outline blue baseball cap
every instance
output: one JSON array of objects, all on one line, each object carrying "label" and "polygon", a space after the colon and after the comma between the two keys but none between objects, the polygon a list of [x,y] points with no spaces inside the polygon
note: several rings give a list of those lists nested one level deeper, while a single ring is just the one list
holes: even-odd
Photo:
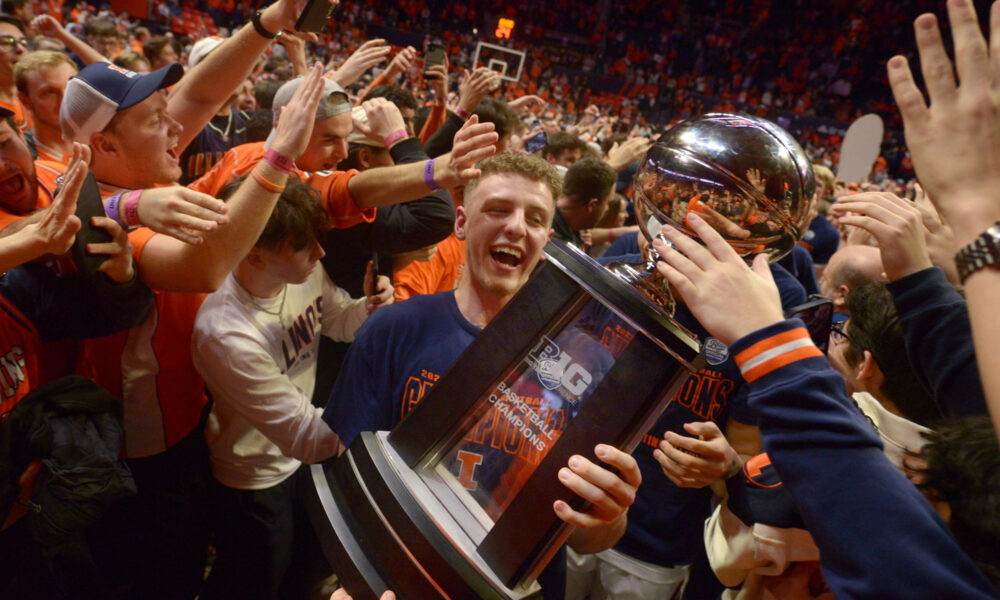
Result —
[{"label": "blue baseball cap", "polygon": [[146,74],[133,72],[108,62],[97,62],[87,66],[67,83],[60,110],[60,121],[64,140],[88,144],[92,135],[104,130],[117,112],[140,103],[154,93],[179,81],[184,73],[183,66],[175,63]]}]

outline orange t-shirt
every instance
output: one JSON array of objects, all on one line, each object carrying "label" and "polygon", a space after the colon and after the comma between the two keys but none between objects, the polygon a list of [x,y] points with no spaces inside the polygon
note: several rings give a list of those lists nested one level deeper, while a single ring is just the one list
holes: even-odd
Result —
[{"label": "orange t-shirt", "polygon": [[[361,210],[351,197],[348,187],[349,180],[359,172],[354,170],[313,173],[296,171],[303,181],[320,192],[322,202],[329,216],[331,224],[337,228],[345,228],[365,222],[373,222],[375,215],[375,208]],[[237,146],[231,149],[206,173],[187,187],[191,189],[214,196],[233,178],[248,174],[264,156],[266,152],[264,141]]]},{"label": "orange t-shirt", "polygon": [[42,161],[59,164],[63,166],[63,171],[67,167],[69,162],[72,157],[72,152],[63,153],[46,146],[36,139],[35,148],[38,156],[37,161]]},{"label": "orange t-shirt", "polygon": [[465,241],[458,239],[453,233],[438,244],[437,251],[430,261],[412,263],[394,274],[395,298],[396,302],[408,299],[414,295],[431,294],[456,288],[463,272],[465,261]]},{"label": "orange t-shirt", "polygon": [[[48,161],[34,161],[38,195],[35,210],[47,207],[52,203],[55,195],[57,177],[65,171],[65,167],[61,164]],[[0,230],[30,214],[16,215],[0,208]]]},{"label": "orange t-shirt", "polygon": [[0,352],[5,365],[0,376],[0,415],[7,413],[35,387],[39,386],[39,354],[42,346],[41,338],[34,325],[12,302],[0,294]]},{"label": "orange t-shirt", "polygon": [[33,126],[33,121],[30,114],[26,108],[21,103],[16,97],[12,103],[0,102],[0,106],[8,109],[14,112],[13,118],[15,123],[22,132],[30,130]]},{"label": "orange t-shirt", "polygon": [[[89,377],[123,401],[124,456],[134,458],[158,454],[185,438],[197,425],[207,400],[203,381],[194,366],[191,358],[190,345],[195,317],[206,295],[154,291],[155,302],[140,325],[129,330],[101,338],[85,340],[81,348],[77,373]],[[129,233],[134,258],[140,269],[142,252],[145,245],[156,233],[144,226]]]}]

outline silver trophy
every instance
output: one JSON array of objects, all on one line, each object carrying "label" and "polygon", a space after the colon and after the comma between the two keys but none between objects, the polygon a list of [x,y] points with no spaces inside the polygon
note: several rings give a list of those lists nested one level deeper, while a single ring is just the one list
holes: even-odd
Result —
[{"label": "silver trophy", "polygon": [[[748,259],[763,251],[774,261],[788,253],[802,236],[809,224],[808,217],[815,186],[811,164],[800,146],[786,131],[767,120],[752,116],[727,113],[711,113],[684,121],[670,129],[647,153],[636,174],[634,206],[638,224],[646,242],[658,237],[666,241],[661,232],[663,225],[670,225],[697,239],[687,222],[687,216],[694,211],[719,231],[736,251]],[[665,280],[655,269],[657,252],[648,243],[643,245],[644,264],[613,263],[609,268],[644,294],[648,300],[668,314],[673,314],[674,303]]]}]

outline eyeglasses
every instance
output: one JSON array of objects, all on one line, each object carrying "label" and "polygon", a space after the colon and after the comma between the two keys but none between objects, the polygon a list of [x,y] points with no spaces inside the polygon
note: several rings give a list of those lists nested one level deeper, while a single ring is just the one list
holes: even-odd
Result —
[{"label": "eyeglasses", "polygon": [[852,343],[851,339],[845,330],[846,322],[831,326],[830,335],[831,340],[834,344],[839,345],[845,343]]},{"label": "eyeglasses", "polygon": [[18,45],[19,45],[23,48],[27,48],[27,40],[23,38],[17,38],[13,36],[9,35],[0,36],[0,46],[7,49],[11,49]]}]

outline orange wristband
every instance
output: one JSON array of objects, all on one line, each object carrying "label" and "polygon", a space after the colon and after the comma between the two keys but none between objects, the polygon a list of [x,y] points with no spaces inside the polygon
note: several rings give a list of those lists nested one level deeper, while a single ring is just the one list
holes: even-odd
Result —
[{"label": "orange wristband", "polygon": [[280,194],[285,190],[285,186],[276,184],[268,180],[255,169],[251,173],[251,175],[256,182],[266,190],[273,193]]}]

